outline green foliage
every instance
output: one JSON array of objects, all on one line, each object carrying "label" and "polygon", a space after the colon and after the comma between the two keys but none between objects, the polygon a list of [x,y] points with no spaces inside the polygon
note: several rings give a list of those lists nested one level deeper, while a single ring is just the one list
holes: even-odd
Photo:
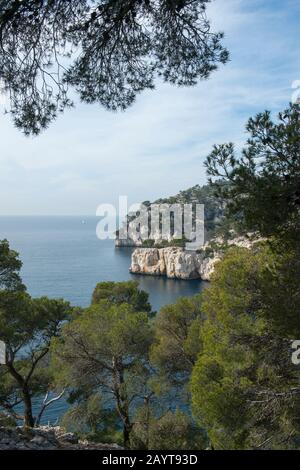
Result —
[{"label": "green foliage", "polygon": [[[204,204],[205,228],[205,240],[210,240],[214,235],[223,235],[229,231],[228,223],[228,219],[224,219],[224,203],[216,196],[214,188],[209,185],[200,186],[196,185],[188,189],[181,191],[177,194],[173,196],[165,198],[161,198],[151,203],[148,200],[143,203],[147,208],[150,217],[151,204],[156,205],[166,205],[170,207],[170,230],[172,235],[174,228],[174,213],[171,209],[171,205],[178,205],[184,212],[184,205],[192,205],[193,209],[192,217],[193,229],[196,225],[196,219],[195,204]],[[185,234],[181,233],[181,238],[161,239],[148,239],[142,240],[142,247],[148,248],[181,247],[185,247],[186,243],[192,241],[187,238]],[[127,224],[133,221],[136,217],[138,213],[132,213],[127,216]],[[160,220],[160,231],[162,228],[162,223]]]},{"label": "green foliage", "polygon": [[168,241],[169,240],[162,240],[154,244],[154,245],[156,248],[175,247],[179,247],[184,248],[186,243],[186,242],[190,241],[183,236],[182,238],[177,238],[179,239],[174,238]]},{"label": "green foliage", "polygon": [[125,282],[102,282],[97,284],[94,290],[92,298],[92,304],[96,304],[103,300],[106,300],[111,303],[116,305],[120,305],[126,303],[132,306],[135,311],[142,312],[151,313],[151,306],[148,300],[149,295],[145,291],[138,289],[138,282],[134,281],[127,281]]},{"label": "green foliage", "polygon": [[226,249],[224,259],[218,265],[210,287],[205,293],[202,307],[207,319],[200,333],[203,349],[194,368],[191,380],[193,408],[199,422],[207,428],[214,447],[227,449],[278,448],[298,448],[300,425],[298,417],[300,408],[299,370],[291,361],[291,342],[300,335],[299,313],[300,309],[300,254],[299,250],[300,228],[299,198],[300,176],[300,122],[299,105],[290,105],[289,109],[279,114],[277,123],[272,122],[270,112],[264,112],[249,120],[247,130],[250,135],[241,157],[237,157],[233,143],[215,146],[206,163],[212,186],[221,201],[226,201],[227,224],[230,231],[233,227],[243,231],[257,232],[268,238],[268,242],[255,245],[251,251],[239,249]]},{"label": "green foliage", "polygon": [[139,449],[162,450],[204,450],[207,446],[207,439],[205,434],[193,421],[191,417],[179,410],[173,412],[169,411],[160,417],[155,416],[152,409],[149,413],[148,407],[143,407],[138,411],[135,422],[132,439],[133,443],[132,448]]},{"label": "green foliage", "polygon": [[189,416],[180,411],[173,412],[175,413],[169,412],[158,420],[155,421],[152,429],[152,438],[150,444],[150,449],[173,450],[200,450],[205,448],[207,443],[205,433],[198,427],[195,424]]},{"label": "green foliage", "polygon": [[[154,204],[194,204],[196,203],[204,205],[205,221],[205,238],[210,239],[223,223],[223,218],[224,210],[223,203],[220,199],[216,197],[214,188],[209,185],[200,186],[199,184],[182,191],[175,195],[167,198],[161,198],[155,201]],[[170,243],[176,243],[176,239]]]},{"label": "green foliage", "polygon": [[[184,412],[168,413],[170,403],[175,396],[174,391],[170,385],[164,386],[164,382],[176,383],[177,395],[186,385],[199,351],[199,330],[201,325],[200,298],[179,300],[176,305],[163,308],[154,323],[145,312],[136,312],[132,304],[116,302],[115,296],[109,300],[106,294],[106,300],[100,300],[64,326],[61,336],[52,342],[51,354],[56,377],[56,383],[68,389],[71,408],[62,421],[69,429],[95,440],[111,442],[119,438],[119,429],[123,430],[123,445],[129,448],[167,448],[172,445],[174,449],[179,445],[186,449],[203,447],[205,439],[202,431]],[[166,435],[173,425],[177,432],[171,437]],[[159,447],[159,437],[164,440]],[[153,361],[150,362],[150,348]]]},{"label": "green foliage", "polygon": [[155,245],[155,241],[151,239],[146,239],[148,240],[143,240],[142,243],[142,247],[145,248],[153,248]]},{"label": "green foliage", "polygon": [[12,428],[16,427],[16,421],[11,417],[3,413],[0,413],[0,427]]},{"label": "green foliage", "polygon": [[123,437],[125,447],[130,446],[130,435],[132,427],[131,418],[131,411],[136,405],[137,400],[152,392],[148,390],[147,383],[150,373],[148,354],[152,339],[152,332],[147,314],[136,312],[131,305],[123,303],[118,305],[102,300],[88,308],[79,316],[63,328],[62,337],[53,341],[52,350],[54,365],[59,383],[73,390],[73,395],[77,402],[98,392],[105,401],[109,400],[118,414],[123,426]]},{"label": "green foliage", "polygon": [[193,366],[201,349],[201,343],[199,339],[200,332],[204,319],[201,312],[201,296],[199,295],[194,297],[180,298],[175,304],[164,306],[157,315],[154,321],[155,340],[151,350],[151,360],[171,383],[184,383],[188,380]]},{"label": "green foliage", "polygon": [[81,401],[75,405],[71,406],[64,415],[60,423],[62,427],[68,431],[75,433],[81,437],[94,442],[108,442],[122,444],[122,434],[120,431],[119,418],[115,410],[105,408],[103,401],[100,395],[96,393]]},{"label": "green foliage", "polygon": [[38,351],[45,343],[48,344],[51,338],[57,335],[63,321],[67,319],[72,310],[69,303],[61,299],[51,299],[44,297],[37,299],[33,299],[25,292],[2,290],[0,293],[0,333],[1,339],[6,343],[9,355],[15,357],[19,350],[27,345],[31,346]]},{"label": "green foliage", "polygon": [[188,86],[196,84],[198,80],[208,78],[218,65],[228,61],[228,52],[222,45],[223,34],[213,32],[205,11],[208,0],[183,1],[179,0],[128,0],[124,1],[108,0],[78,0],[70,2],[58,0],[38,2],[34,0],[9,0],[1,3],[0,8],[1,49],[0,58],[1,79],[10,100],[10,109],[15,125],[27,134],[37,134],[48,126],[58,113],[73,105],[68,93],[70,85],[78,92],[81,100],[87,103],[98,103],[110,110],[123,110],[133,103],[136,97],[142,90],[154,88],[155,78],[160,77],[171,84]]},{"label": "green foliage", "polygon": [[[265,244],[250,250],[232,248],[227,253],[223,261],[218,265],[210,287],[204,292],[202,308],[207,319],[199,334],[203,347],[193,371],[191,383],[193,410],[200,424],[207,429],[213,445],[217,449],[294,448],[300,431],[300,423],[297,417],[300,411],[299,386],[300,370],[291,362],[291,342],[299,333],[300,292],[299,287],[299,252],[275,253]],[[294,264],[296,272],[290,272],[290,266]]]},{"label": "green foliage", "polygon": [[61,325],[69,316],[72,310],[68,302],[61,300],[49,299],[45,297],[38,299],[33,299],[25,292],[21,290],[12,291],[3,289],[0,293],[0,339],[6,343],[6,363],[0,367],[0,405],[8,411],[11,415],[15,416],[15,407],[23,402],[24,407],[24,416],[17,419],[23,419],[26,425],[32,427],[35,423],[35,418],[32,414],[32,399],[46,392],[51,388],[52,378],[51,370],[47,366],[47,357],[51,339],[59,334]]},{"label": "green foliage", "polygon": [[[208,175],[214,179],[214,187],[221,201],[227,201],[227,215],[244,230],[258,232],[264,236],[277,236],[284,242],[290,241],[299,243],[300,237],[300,111],[299,105],[291,105],[288,109],[278,114],[278,122],[272,122],[270,112],[266,111],[250,119],[246,127],[249,137],[240,157],[236,155],[234,144],[230,143],[216,146],[208,157],[206,163]],[[221,178],[216,182],[214,178]]]},{"label": "green foliage", "polygon": [[[153,209],[155,205],[159,218],[157,221],[157,233],[153,236],[146,227],[138,227],[146,221],[141,221],[134,220],[140,215],[140,211],[128,213],[122,229],[123,236],[127,233],[129,244],[130,247],[132,242],[140,241],[143,248],[161,248],[174,247],[185,248],[186,244],[192,241],[190,231],[185,231],[185,227],[176,220],[175,215],[185,214],[187,204],[192,209],[191,218],[192,229],[194,232],[198,229],[197,224],[203,222],[200,220],[196,220],[197,214],[196,205],[200,204],[204,206],[204,235],[205,241],[210,240],[217,236],[222,236],[222,238],[229,238],[232,233],[232,224],[228,217],[224,219],[224,204],[215,193],[215,190],[209,185],[202,186],[197,185],[181,192],[173,196],[166,198],[161,198],[151,203],[148,201],[143,202],[144,208],[144,215],[148,215],[148,223],[152,224]],[[170,236],[163,238],[163,231],[167,228]],[[139,233],[137,236],[129,235],[137,229]],[[115,233],[119,237],[119,230]],[[168,227],[162,227],[165,223]]]},{"label": "green foliage", "polygon": [[22,266],[22,263],[18,257],[18,253],[10,249],[8,241],[4,239],[0,241],[0,289],[19,290],[24,290],[25,288],[21,280],[19,272]]}]

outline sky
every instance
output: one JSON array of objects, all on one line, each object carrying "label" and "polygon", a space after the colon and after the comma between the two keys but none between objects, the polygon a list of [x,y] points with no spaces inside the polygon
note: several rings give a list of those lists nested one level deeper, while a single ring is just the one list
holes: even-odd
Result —
[{"label": "sky", "polygon": [[103,203],[117,204],[119,195],[126,195],[130,204],[172,195],[196,184],[203,184],[207,181],[203,164],[213,145],[231,141],[241,147],[246,140],[245,125],[249,117],[268,108],[275,113],[287,106],[292,98],[292,83],[300,78],[300,52],[298,47],[300,10],[300,0],[215,0],[208,6],[208,15],[211,20],[213,29],[226,32],[224,42],[230,52],[230,62],[223,66],[206,81],[201,81],[193,88],[179,88],[158,82],[156,90],[142,93],[131,108],[123,113],[111,113],[96,105],[77,104],[76,108],[67,111],[40,136],[27,138],[15,129],[9,117],[0,113],[0,215],[94,215],[98,206]]}]

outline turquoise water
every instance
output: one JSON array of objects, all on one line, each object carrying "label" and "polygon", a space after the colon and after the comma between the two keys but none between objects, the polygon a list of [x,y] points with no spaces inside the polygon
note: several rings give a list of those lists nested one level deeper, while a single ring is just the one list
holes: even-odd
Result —
[{"label": "turquoise water", "polygon": [[[202,290],[204,283],[196,280],[192,281],[172,280],[164,278],[135,275],[129,273],[130,260],[132,249],[128,248],[115,248],[113,240],[99,240],[96,236],[96,227],[98,219],[94,217],[28,217],[12,217],[0,216],[0,239],[7,238],[10,242],[11,247],[19,252],[23,263],[21,274],[30,294],[35,297],[44,295],[54,298],[62,297],[75,305],[84,307],[89,305],[93,290],[97,282],[109,280],[116,281],[122,281],[132,279],[138,280],[141,288],[148,292],[150,301],[154,310],[158,310],[163,305],[174,302],[178,297],[194,295]],[[67,405],[62,401],[57,403],[44,414],[44,422],[54,422],[65,410]]]}]

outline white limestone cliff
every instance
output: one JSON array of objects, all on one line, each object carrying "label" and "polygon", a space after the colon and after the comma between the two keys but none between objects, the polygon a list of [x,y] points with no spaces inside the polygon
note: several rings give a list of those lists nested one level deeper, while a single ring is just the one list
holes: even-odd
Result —
[{"label": "white limestone cliff", "polygon": [[214,265],[220,258],[217,256],[209,257],[202,253],[185,251],[183,248],[171,247],[165,248],[136,248],[132,254],[130,272],[138,274],[144,274],[162,276],[167,276],[168,278],[189,279],[196,279],[209,280],[214,269]]},{"label": "white limestone cliff", "polygon": [[[137,248],[132,252],[130,273],[158,276],[165,276],[169,278],[186,279],[201,279],[206,281],[210,280],[215,268],[216,263],[222,258],[222,252],[217,250],[207,250],[211,244],[207,244],[201,251],[188,251],[183,248],[176,247],[156,248]],[[254,241],[246,237],[238,237],[226,242],[228,246],[235,246],[250,249],[258,239]],[[224,243],[221,239],[214,239],[214,244],[220,244]]]}]

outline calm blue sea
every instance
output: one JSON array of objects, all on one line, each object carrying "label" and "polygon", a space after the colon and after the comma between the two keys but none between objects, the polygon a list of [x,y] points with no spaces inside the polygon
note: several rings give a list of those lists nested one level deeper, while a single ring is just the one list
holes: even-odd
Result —
[{"label": "calm blue sea", "polygon": [[[85,307],[89,305],[93,289],[97,282],[106,280],[119,281],[134,279],[139,281],[140,287],[149,293],[149,298],[154,310],[158,310],[161,306],[174,302],[178,297],[194,295],[203,288],[203,283],[195,281],[172,280],[163,278],[135,275],[129,273],[130,260],[132,249],[128,248],[115,248],[113,240],[99,240],[96,236],[96,226],[99,219],[95,217],[50,216],[21,216],[17,217],[9,216],[0,216],[0,239],[7,238],[12,248],[19,252],[23,262],[22,273],[23,280],[32,296],[37,297],[44,295],[54,298],[63,298],[70,301],[74,305]],[[45,413],[44,422],[54,422],[66,409],[66,403],[62,401],[54,406]]]}]

